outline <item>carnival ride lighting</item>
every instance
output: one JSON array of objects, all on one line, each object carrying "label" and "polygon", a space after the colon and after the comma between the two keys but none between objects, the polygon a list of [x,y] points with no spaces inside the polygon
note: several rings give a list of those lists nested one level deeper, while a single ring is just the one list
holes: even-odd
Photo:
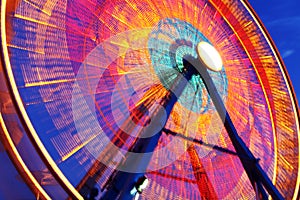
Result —
[{"label": "carnival ride lighting", "polygon": [[143,176],[139,178],[136,183],[132,190],[130,191],[131,195],[133,195],[137,193],[141,194],[146,187],[148,186],[149,182],[149,181],[146,176]]},{"label": "carnival ride lighting", "polygon": [[202,41],[198,43],[197,47],[197,51],[200,61],[209,69],[216,72],[221,71],[223,64],[222,59],[218,51],[210,44],[206,42]]},{"label": "carnival ride lighting", "polygon": [[[127,154],[132,153],[133,146],[140,138],[142,132],[153,122],[154,117],[170,96],[170,90],[182,74],[191,69],[184,58],[200,59],[213,81],[239,135],[256,158],[261,158],[259,163],[272,182],[287,199],[297,199],[300,182],[299,113],[293,90],[283,63],[267,32],[247,1],[243,0],[224,1],[220,0],[131,0],[106,1],[94,0],[53,0],[49,1],[1,0],[1,49],[2,56],[0,73],[3,85],[1,89],[1,125],[4,133],[1,138],[23,179],[34,195],[44,199],[57,198],[61,199],[72,198],[83,199],[88,196],[93,188],[100,188],[99,196],[103,195]],[[200,74],[193,74],[171,111],[155,150],[145,173],[150,182],[141,194],[137,193],[141,199],[255,199],[255,193],[222,122]]]}]

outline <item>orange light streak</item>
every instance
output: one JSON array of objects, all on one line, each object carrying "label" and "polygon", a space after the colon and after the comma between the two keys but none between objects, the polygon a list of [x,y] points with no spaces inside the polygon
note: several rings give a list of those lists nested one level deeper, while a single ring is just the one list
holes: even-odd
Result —
[{"label": "orange light streak", "polygon": [[[259,27],[274,55],[278,64],[282,74],[285,81],[285,83],[289,83],[287,76],[284,69],[283,68],[282,63],[277,53],[275,52],[277,52],[274,48],[268,36],[265,32],[263,27],[262,27],[257,19],[254,15],[251,9],[250,10],[248,4],[243,1],[245,0],[243,0],[241,1],[244,6],[258,25],[259,25]],[[294,193],[293,200],[296,200],[298,197],[298,195],[300,188],[300,147],[299,149],[300,143],[300,134],[299,117],[298,115],[297,117],[297,111],[299,116],[299,114],[299,110],[298,110],[295,102],[293,101],[291,101],[294,111],[294,117],[296,122],[296,126],[298,135],[298,172],[296,184]],[[289,96],[293,99],[293,93],[291,88],[289,84],[286,85],[286,86],[289,92]],[[275,165],[276,167],[277,161],[277,157],[275,157]],[[273,177],[273,182],[275,182],[275,177]],[[277,152],[277,148],[275,148],[276,153]],[[277,170],[277,168],[275,167],[276,172]],[[275,142],[277,142],[276,139]],[[277,156],[277,154],[274,155]]]},{"label": "orange light streak", "polygon": [[31,136],[34,140],[37,146],[38,146],[37,150],[40,151],[40,155],[43,155],[44,159],[46,162],[45,164],[50,167],[52,172],[54,172],[56,178],[60,179],[58,181],[63,184],[64,188],[68,189],[68,194],[77,198],[78,199],[83,200],[83,197],[76,190],[64,175],[58,167],[48,152],[40,139],[33,126],[25,109],[24,105],[17,87],[10,62],[7,46],[6,33],[5,34],[6,26],[5,22],[6,16],[5,17],[6,11],[6,0],[2,0],[2,4],[1,11],[1,40],[3,49],[2,50],[3,52],[4,62],[6,66],[7,71],[7,75],[10,81],[10,86],[13,92],[14,97],[16,101],[17,106],[29,131]]},{"label": "orange light streak", "polygon": [[40,184],[32,174],[23,160],[16,147],[10,135],[2,116],[2,114],[0,111],[0,123],[5,137],[7,142],[10,147],[8,150],[8,151],[13,152],[9,155],[13,156],[13,160],[17,162],[17,166],[21,168],[24,172],[28,178],[27,181],[29,180],[29,185],[32,187],[33,184],[36,188],[37,190],[36,192],[34,188],[33,191],[36,196],[40,197],[40,198],[49,200],[51,199],[45,191],[41,186]]},{"label": "orange light streak", "polygon": [[[214,0],[209,0],[209,1],[222,16],[223,18],[230,27],[232,31],[233,31],[240,42],[252,65],[256,73],[262,90],[268,107],[270,120],[271,122],[273,134],[274,142],[274,162],[275,160],[274,168],[274,172],[272,180],[273,184],[277,183],[276,182],[277,164],[278,149],[277,144],[276,134],[275,127],[275,123],[272,115],[270,101],[267,95],[264,87],[262,87],[263,85],[263,83],[260,76],[258,71],[255,66],[255,64],[252,57],[248,51],[243,41],[232,25],[221,11],[213,1]],[[241,1],[242,3],[244,2],[242,1]]]}]

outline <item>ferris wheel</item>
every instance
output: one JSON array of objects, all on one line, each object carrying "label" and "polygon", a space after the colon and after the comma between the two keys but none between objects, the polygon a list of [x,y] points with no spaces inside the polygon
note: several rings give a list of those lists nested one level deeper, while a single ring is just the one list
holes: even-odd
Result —
[{"label": "ferris wheel", "polygon": [[109,1],[101,0],[36,1],[32,0],[2,0],[1,5],[1,44],[2,52],[0,76],[1,85],[0,100],[1,141],[19,175],[26,196],[44,199],[246,199],[299,199],[300,175],[300,149],[299,110],[293,89],[283,62],[267,31],[247,1],[241,0],[224,1],[218,0],[166,0],[160,1],[136,0],[132,1],[124,0]]}]

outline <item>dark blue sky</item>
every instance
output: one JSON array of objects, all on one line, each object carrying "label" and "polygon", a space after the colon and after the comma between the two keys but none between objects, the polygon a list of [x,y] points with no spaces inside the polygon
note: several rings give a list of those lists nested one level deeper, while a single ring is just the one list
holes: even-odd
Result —
[{"label": "dark blue sky", "polygon": [[286,66],[294,88],[297,96],[298,102],[300,101],[300,0],[248,0],[264,24],[272,38],[282,57]]}]

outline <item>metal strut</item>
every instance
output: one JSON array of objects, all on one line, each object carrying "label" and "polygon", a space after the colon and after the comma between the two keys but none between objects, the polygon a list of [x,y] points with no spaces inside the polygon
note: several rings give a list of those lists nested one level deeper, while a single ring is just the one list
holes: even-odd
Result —
[{"label": "metal strut", "polygon": [[140,173],[116,171],[111,181],[108,187],[107,185],[107,190],[101,198],[103,200],[117,199],[122,200],[130,200],[135,196],[131,192],[138,180],[143,177],[146,170],[151,159],[151,154],[145,154],[154,151],[162,134],[165,125],[169,117],[174,106],[182,92],[185,88],[188,82],[191,78],[196,72],[194,68],[185,60],[183,60],[186,69],[183,73],[178,75],[169,91],[167,95],[161,103],[162,107],[154,113],[155,116],[151,119],[152,123],[156,124],[155,128],[160,127],[162,128],[155,135],[154,132],[153,127],[146,126],[143,130],[142,137],[138,139],[131,149],[131,152],[135,152],[140,154],[134,156],[131,154],[125,155],[126,159],[125,159],[120,168],[125,169],[132,169],[129,171],[136,171]]},{"label": "metal strut", "polygon": [[[256,159],[250,150],[239,136],[236,129],[214,84],[207,70],[203,65],[200,60],[192,57],[183,59],[184,65],[183,76],[178,76],[170,90],[169,94],[163,103],[163,108],[166,113],[166,119],[168,119],[177,100],[187,83],[194,74],[198,74],[200,75],[211,98],[221,119],[224,119],[224,126],[228,133],[230,139],[250,181],[256,194],[257,199],[269,199],[266,190],[274,200],[283,200],[283,197],[263,170],[259,164],[258,159]],[[126,160],[121,165],[124,167],[129,167],[137,169],[139,171],[145,171],[150,161],[151,157],[147,156],[143,156],[143,153],[149,152],[153,152],[162,133],[165,124],[167,120],[163,122],[161,120],[161,110],[159,110],[154,118],[162,129],[156,134],[153,136],[153,130],[145,128],[144,133],[152,136],[148,138],[141,138],[137,140],[132,149],[133,152],[138,152],[141,156],[137,157],[127,156]],[[130,192],[140,178],[144,176],[144,173],[132,173],[120,171],[117,171],[114,175],[112,180],[101,200],[112,199],[120,199],[129,200],[133,198],[133,196]]]},{"label": "metal strut", "polygon": [[221,119],[224,120],[224,126],[236,151],[239,158],[241,162],[256,193],[257,198],[262,199],[268,199],[265,189],[271,195],[272,199],[277,200],[283,200],[284,198],[277,189],[264,171],[259,164],[259,159],[256,159],[250,150],[243,141],[238,134],[236,129],[227,111],[221,97],[218,93],[215,85],[207,70],[203,65],[200,60],[192,58],[189,60],[199,73],[210,96]]}]

